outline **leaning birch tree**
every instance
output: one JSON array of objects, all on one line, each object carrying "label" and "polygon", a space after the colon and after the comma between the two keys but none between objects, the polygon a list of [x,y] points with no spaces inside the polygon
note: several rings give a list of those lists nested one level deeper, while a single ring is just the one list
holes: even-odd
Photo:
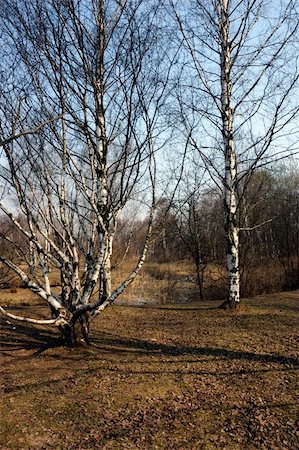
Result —
[{"label": "leaning birch tree", "polygon": [[[3,120],[1,141],[3,150],[1,174],[3,185],[15,203],[14,209],[2,200],[0,209],[25,240],[20,247],[9,234],[0,237],[15,247],[18,257],[17,261],[0,254],[0,261],[17,274],[25,286],[49,304],[51,319],[39,319],[11,314],[1,307],[0,312],[15,320],[58,326],[66,345],[74,346],[84,339],[88,343],[89,324],[102,310],[112,303],[137,276],[145,259],[151,235],[151,225],[155,200],[155,152],[163,143],[164,130],[160,118],[160,109],[166,94],[168,73],[161,49],[156,44],[159,33],[159,9],[154,3],[138,0],[4,0],[1,5],[3,50],[7,66],[13,67],[6,88],[2,90],[5,100],[1,106]],[[111,275],[111,258],[118,217],[126,204],[141,185],[150,203],[148,229],[142,253],[132,273],[117,287],[112,290]],[[54,269],[60,273],[60,292],[51,284],[51,273]],[[11,109],[12,97],[21,98],[17,115]]]},{"label": "leaning birch tree", "polygon": [[253,0],[191,0],[185,3],[169,0],[169,10],[178,28],[177,42],[182,50],[179,64],[181,68],[179,87],[176,92],[177,114],[187,139],[189,147],[197,152],[213,180],[222,192],[224,207],[224,223],[227,245],[228,292],[226,305],[234,309],[240,300],[239,233],[252,227],[243,224],[239,206],[251,176],[257,168],[277,159],[284,157],[298,149],[298,130],[293,119],[298,118],[298,102],[294,100],[298,94],[298,61],[297,54],[298,32],[298,4],[292,0],[283,1]]}]

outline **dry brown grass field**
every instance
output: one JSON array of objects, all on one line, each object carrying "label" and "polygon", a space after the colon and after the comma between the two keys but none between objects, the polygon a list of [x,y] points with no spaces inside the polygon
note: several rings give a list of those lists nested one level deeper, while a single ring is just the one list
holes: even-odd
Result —
[{"label": "dry brown grass field", "polygon": [[[141,303],[144,301],[154,303],[184,302],[198,299],[199,292],[196,283],[190,279],[195,278],[194,268],[192,262],[187,260],[165,263],[146,262],[140,274],[119,299],[118,303],[125,303],[132,304],[132,302]],[[131,272],[138,260],[133,258],[126,261],[117,270],[112,270],[112,275],[113,287],[117,287]],[[14,290],[21,287],[21,282],[16,278],[14,278],[9,289],[1,291],[7,301],[13,303],[18,300],[19,295],[22,302],[22,296],[27,302],[28,296],[23,289],[17,291],[13,297],[10,296],[10,289]],[[223,276],[223,270],[214,265],[209,268],[209,285],[211,280],[220,286],[225,286],[225,282]],[[59,272],[54,269],[50,272],[51,283],[55,290],[59,292],[60,278]],[[25,272],[27,267],[22,267]]]},{"label": "dry brown grass field", "polygon": [[[183,260],[174,262],[164,263],[146,262],[144,267],[139,276],[124,294],[120,298],[118,303],[126,304],[139,303],[163,304],[174,303],[186,303],[199,300],[199,290],[194,280],[196,279],[194,265],[190,260]],[[206,276],[205,289],[208,298],[221,299],[225,290],[226,281],[223,267],[210,264],[206,270]],[[129,260],[115,272],[114,283],[115,286],[128,275],[134,266],[135,260]]]},{"label": "dry brown grass field", "polygon": [[[99,449],[103,450],[124,449],[161,450],[178,449],[182,450],[215,449],[240,450],[299,449],[298,422],[298,325],[299,291],[261,296],[244,300],[241,308],[233,313],[217,309],[221,301],[184,303],[187,294],[196,301],[196,287],[183,279],[189,270],[182,264],[177,266],[177,281],[174,273],[166,277],[167,265],[148,268],[119,304],[106,309],[93,324],[90,347],[71,349],[62,347],[56,329],[15,323],[0,316],[0,449]],[[0,304],[6,304],[10,311],[46,316],[48,310],[25,290],[19,288],[0,291]],[[172,292],[173,297],[167,303],[167,293]]]}]

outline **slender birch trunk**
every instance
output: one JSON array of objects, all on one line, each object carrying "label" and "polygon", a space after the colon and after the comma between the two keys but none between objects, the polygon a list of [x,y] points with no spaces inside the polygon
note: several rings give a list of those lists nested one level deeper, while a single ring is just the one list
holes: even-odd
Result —
[{"label": "slender birch trunk", "polygon": [[105,116],[104,93],[105,50],[106,42],[106,38],[104,4],[103,0],[100,0],[98,4],[97,25],[97,43],[95,93],[96,103],[96,136],[97,140],[96,157],[97,196],[98,200],[98,214],[103,218],[99,225],[98,236],[100,272],[99,277],[99,301],[103,302],[111,295],[111,275],[110,271],[111,265],[112,244],[111,231],[111,215],[109,212],[109,199],[107,169],[107,145]]},{"label": "slender birch trunk", "polygon": [[111,262],[112,250],[113,240],[114,234],[109,233],[105,247],[106,253],[103,268],[102,287],[102,293],[101,298],[103,302],[107,300],[111,295]]},{"label": "slender birch trunk", "polygon": [[231,103],[232,88],[231,75],[231,55],[229,25],[228,0],[221,0],[221,13],[220,30],[222,42],[221,43],[221,80],[222,132],[224,148],[225,162],[224,197],[224,211],[225,229],[227,245],[227,261],[228,283],[228,290],[227,305],[231,308],[235,308],[240,301],[239,251],[239,230],[237,224],[237,199],[236,195],[237,173],[237,162],[234,144],[234,133],[233,129],[234,113]]}]

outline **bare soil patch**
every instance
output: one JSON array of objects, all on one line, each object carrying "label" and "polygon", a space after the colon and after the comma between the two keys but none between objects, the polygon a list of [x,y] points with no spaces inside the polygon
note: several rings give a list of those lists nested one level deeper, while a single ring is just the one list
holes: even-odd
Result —
[{"label": "bare soil patch", "polygon": [[[0,449],[7,449],[158,449],[247,449],[297,449],[299,445],[298,426],[298,346],[296,340],[298,328],[299,291],[247,299],[236,313],[214,309],[220,302],[196,303],[185,305],[138,307],[114,306],[104,312],[94,324],[91,347],[70,350],[61,346],[58,335],[54,329],[15,323],[0,317],[0,384],[1,396],[0,419]],[[36,304],[29,308],[43,316],[47,310]],[[26,308],[25,304],[11,305],[9,310],[17,312]]]}]

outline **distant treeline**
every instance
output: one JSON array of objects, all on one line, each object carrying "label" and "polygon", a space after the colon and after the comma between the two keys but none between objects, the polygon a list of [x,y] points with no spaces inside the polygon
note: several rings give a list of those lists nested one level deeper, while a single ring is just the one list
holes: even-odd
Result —
[{"label": "distant treeline", "polygon": [[[238,206],[238,214],[240,226],[240,257],[242,296],[250,296],[262,293],[293,289],[299,287],[299,175],[288,173],[273,174],[269,171],[263,170],[255,173],[251,178],[241,202]],[[167,198],[160,202],[155,219],[155,231],[149,255],[149,260],[163,263],[179,261],[185,259],[192,259],[201,297],[226,297],[226,280],[217,280],[219,285],[212,290],[210,268],[218,267],[221,274],[225,276],[226,243],[223,225],[223,203],[220,192],[210,190],[206,192],[189,192],[186,198],[179,198],[171,203]],[[139,254],[146,230],[146,221],[136,221],[133,225],[123,220],[120,224],[121,231],[118,236],[115,249],[118,260],[125,251],[132,257]],[[134,238],[130,239],[132,228],[134,228]]]}]

